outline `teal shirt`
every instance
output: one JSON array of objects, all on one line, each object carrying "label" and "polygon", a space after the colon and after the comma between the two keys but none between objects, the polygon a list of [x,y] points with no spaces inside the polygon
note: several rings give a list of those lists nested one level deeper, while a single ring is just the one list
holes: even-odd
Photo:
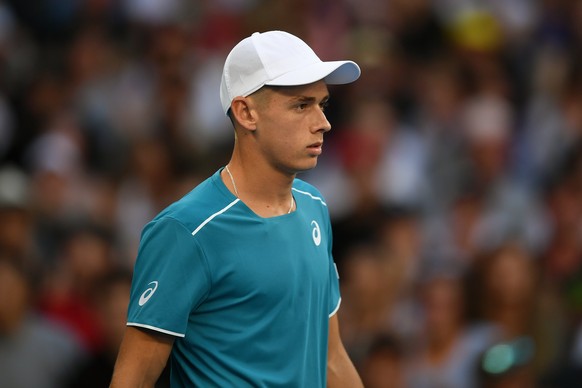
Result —
[{"label": "teal shirt", "polygon": [[164,210],[144,228],[135,266],[127,324],[157,331],[177,337],[170,356],[172,387],[212,386],[231,387],[324,387],[326,382],[327,346],[329,318],[338,310],[340,299],[337,272],[331,255],[332,237],[328,209],[319,192],[306,182],[295,179],[292,192],[296,202],[296,212],[271,218],[259,217],[225,187],[218,171],[187,195]]}]

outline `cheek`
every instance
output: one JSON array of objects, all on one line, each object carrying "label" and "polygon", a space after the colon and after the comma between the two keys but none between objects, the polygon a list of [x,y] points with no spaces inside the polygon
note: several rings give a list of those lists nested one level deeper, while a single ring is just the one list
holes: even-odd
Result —
[{"label": "cheek", "polygon": [[281,115],[270,119],[264,123],[262,137],[262,143],[267,145],[272,151],[275,150],[282,154],[286,154],[292,152],[297,146],[300,143],[301,123],[286,115]]},{"label": "cheek", "polygon": [[272,140],[270,152],[273,160],[277,160],[280,162],[285,164],[292,163],[300,156],[299,144],[301,144],[295,137],[293,133],[288,134],[282,133],[275,136]]}]

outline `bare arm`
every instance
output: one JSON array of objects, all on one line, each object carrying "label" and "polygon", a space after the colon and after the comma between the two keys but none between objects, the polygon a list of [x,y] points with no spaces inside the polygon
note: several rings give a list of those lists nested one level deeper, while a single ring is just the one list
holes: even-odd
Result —
[{"label": "bare arm", "polygon": [[172,348],[174,340],[173,337],[152,331],[133,327],[127,327],[120,348],[111,383],[110,388],[120,388],[124,387],[141,388],[153,388],[166,364]]},{"label": "bare arm", "polygon": [[328,387],[336,388],[341,387],[352,388],[363,387],[362,382],[341,341],[339,330],[339,325],[337,313],[330,318],[329,323],[328,348],[327,381]]}]

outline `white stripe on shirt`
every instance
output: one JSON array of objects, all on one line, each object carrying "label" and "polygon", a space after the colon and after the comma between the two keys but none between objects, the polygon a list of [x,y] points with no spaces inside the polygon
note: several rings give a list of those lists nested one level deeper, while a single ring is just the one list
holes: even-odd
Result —
[{"label": "white stripe on shirt", "polygon": [[213,214],[201,223],[192,233],[193,236],[197,234],[204,226],[217,216],[225,212],[230,208],[240,201],[239,197],[232,202],[224,208],[217,212]]}]

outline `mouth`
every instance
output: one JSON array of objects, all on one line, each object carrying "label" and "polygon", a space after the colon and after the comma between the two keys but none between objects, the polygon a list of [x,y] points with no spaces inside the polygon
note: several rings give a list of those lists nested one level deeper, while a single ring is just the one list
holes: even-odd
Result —
[{"label": "mouth", "polygon": [[318,155],[322,153],[322,148],[323,142],[317,142],[308,146],[307,149],[312,153],[316,155]]}]

